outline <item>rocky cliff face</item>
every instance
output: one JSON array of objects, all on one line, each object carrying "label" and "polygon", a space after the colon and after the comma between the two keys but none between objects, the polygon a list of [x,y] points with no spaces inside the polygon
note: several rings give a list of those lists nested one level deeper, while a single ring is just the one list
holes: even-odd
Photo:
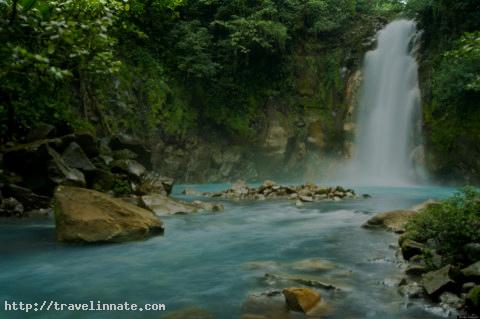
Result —
[{"label": "rocky cliff face", "polygon": [[253,126],[255,131],[254,137],[248,140],[232,139],[210,131],[194,133],[183,139],[174,138],[172,142],[166,142],[168,138],[159,138],[153,142],[152,165],[160,174],[173,177],[179,182],[195,183],[200,182],[216,182],[233,181],[239,179],[254,181],[273,179],[280,181],[300,181],[321,179],[340,160],[352,156],[355,125],[355,106],[357,102],[362,78],[361,65],[365,52],[374,47],[376,32],[384,26],[387,21],[379,18],[353,28],[347,39],[336,39],[336,44],[329,47],[321,46],[316,39],[309,39],[296,48],[292,60],[288,62],[289,70],[295,77],[288,90],[269,99],[256,117]]},{"label": "rocky cliff face", "polygon": [[[192,136],[180,142],[168,143],[159,140],[155,141],[152,153],[152,166],[160,174],[173,177],[177,181],[186,183],[234,181],[240,179],[251,181],[258,181],[267,179],[286,180],[315,180],[323,177],[335,163],[331,158],[342,159],[351,156],[355,126],[354,121],[354,113],[361,81],[361,74],[358,62],[353,70],[346,70],[341,83],[341,94],[329,105],[309,108],[297,106],[300,100],[311,101],[315,99],[317,93],[300,97],[291,104],[280,99],[273,99],[268,103],[267,111],[259,116],[255,137],[250,141],[239,141],[233,142],[223,137],[216,136],[210,137]],[[316,81],[312,81],[311,86],[315,86]]]}]

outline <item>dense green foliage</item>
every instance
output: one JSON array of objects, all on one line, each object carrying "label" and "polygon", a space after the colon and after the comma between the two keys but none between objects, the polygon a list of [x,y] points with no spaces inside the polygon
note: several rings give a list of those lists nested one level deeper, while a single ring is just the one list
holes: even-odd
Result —
[{"label": "dense green foliage", "polygon": [[480,149],[480,85],[480,2],[473,0],[409,0],[407,7],[408,12],[416,17],[423,31],[424,29],[421,68],[422,79],[423,105],[428,140],[431,149],[436,155],[437,162],[434,168],[444,175],[456,174],[460,173],[478,179],[480,175],[480,166],[477,160]]},{"label": "dense green foliage", "polygon": [[467,187],[452,197],[444,201],[439,204],[431,205],[423,211],[415,216],[407,225],[407,234],[412,239],[421,242],[426,242],[431,240],[435,243],[437,250],[444,258],[443,263],[457,263],[462,264],[465,257],[465,253],[464,249],[467,244],[480,242],[480,193],[473,188]]},{"label": "dense green foliage", "polygon": [[[15,138],[40,121],[57,124],[67,124],[76,128],[99,129],[105,132],[121,130],[134,132],[146,138],[156,132],[179,136],[194,128],[207,128],[243,136],[253,133],[256,119],[273,96],[286,98],[299,90],[297,69],[293,63],[298,62],[298,54],[309,50],[320,57],[321,63],[315,65],[321,72],[319,95],[312,99],[317,107],[332,104],[344,86],[339,81],[341,67],[347,63],[344,59],[348,51],[360,44],[368,31],[372,32],[377,17],[390,16],[402,8],[402,2],[392,0],[122,0],[0,0],[0,106],[0,135],[3,140]],[[356,27],[365,32],[352,32]]]}]

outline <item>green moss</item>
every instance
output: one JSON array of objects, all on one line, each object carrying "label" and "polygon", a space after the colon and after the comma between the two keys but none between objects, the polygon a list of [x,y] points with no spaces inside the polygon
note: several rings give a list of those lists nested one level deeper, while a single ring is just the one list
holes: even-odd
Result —
[{"label": "green moss", "polygon": [[113,185],[112,190],[116,196],[118,196],[127,195],[132,193],[132,189],[128,180],[117,177],[114,181]]},{"label": "green moss", "polygon": [[471,302],[473,306],[478,307],[480,307],[480,286],[475,286],[475,287],[471,289],[469,293],[467,299]]}]

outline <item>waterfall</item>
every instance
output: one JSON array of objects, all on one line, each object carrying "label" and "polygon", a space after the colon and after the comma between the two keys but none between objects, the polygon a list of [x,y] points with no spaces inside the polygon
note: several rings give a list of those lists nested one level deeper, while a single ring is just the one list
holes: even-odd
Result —
[{"label": "waterfall", "polygon": [[357,111],[357,122],[354,154],[349,170],[349,180],[357,184],[374,185],[394,185],[411,184],[415,182],[415,168],[410,155],[414,147],[414,140],[418,136],[420,113],[420,93],[418,83],[418,66],[412,52],[410,45],[416,33],[416,26],[414,22],[406,20],[397,20],[387,25],[378,35],[378,44],[376,49],[367,53],[364,62],[362,92]]}]

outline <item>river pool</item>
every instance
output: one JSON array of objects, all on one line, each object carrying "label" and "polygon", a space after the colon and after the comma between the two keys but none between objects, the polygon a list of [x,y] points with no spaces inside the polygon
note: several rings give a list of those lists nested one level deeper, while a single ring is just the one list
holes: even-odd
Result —
[{"label": "river pool", "polygon": [[[271,318],[305,318],[300,314],[286,312],[282,295],[266,297],[263,293],[297,285],[278,278],[285,276],[313,278],[334,284],[339,290],[319,290],[329,308],[324,318],[437,318],[436,309],[422,301],[407,301],[393,287],[401,274],[400,265],[395,257],[397,236],[387,232],[362,229],[361,225],[375,213],[395,209],[406,208],[430,198],[443,198],[453,193],[454,189],[442,187],[383,188],[356,188],[357,193],[369,193],[372,198],[335,202],[311,203],[299,208],[287,201],[241,202],[221,201],[225,206],[225,212],[162,217],[166,230],[165,235],[140,242],[106,245],[69,245],[56,242],[53,219],[0,219],[0,300],[31,302],[50,300],[67,303],[75,303],[99,300],[106,303],[163,303],[167,308],[165,312],[110,313],[100,312],[76,313],[68,312],[6,313],[0,304],[0,318],[167,318],[176,311],[193,307],[205,309],[214,318],[239,318],[246,313],[262,313]],[[311,258],[329,261],[337,265],[334,269],[319,272],[299,268],[297,262]],[[188,185],[202,191],[210,191],[224,188],[228,185]],[[193,199],[180,194],[185,185],[175,187],[173,195],[183,199]]]}]

